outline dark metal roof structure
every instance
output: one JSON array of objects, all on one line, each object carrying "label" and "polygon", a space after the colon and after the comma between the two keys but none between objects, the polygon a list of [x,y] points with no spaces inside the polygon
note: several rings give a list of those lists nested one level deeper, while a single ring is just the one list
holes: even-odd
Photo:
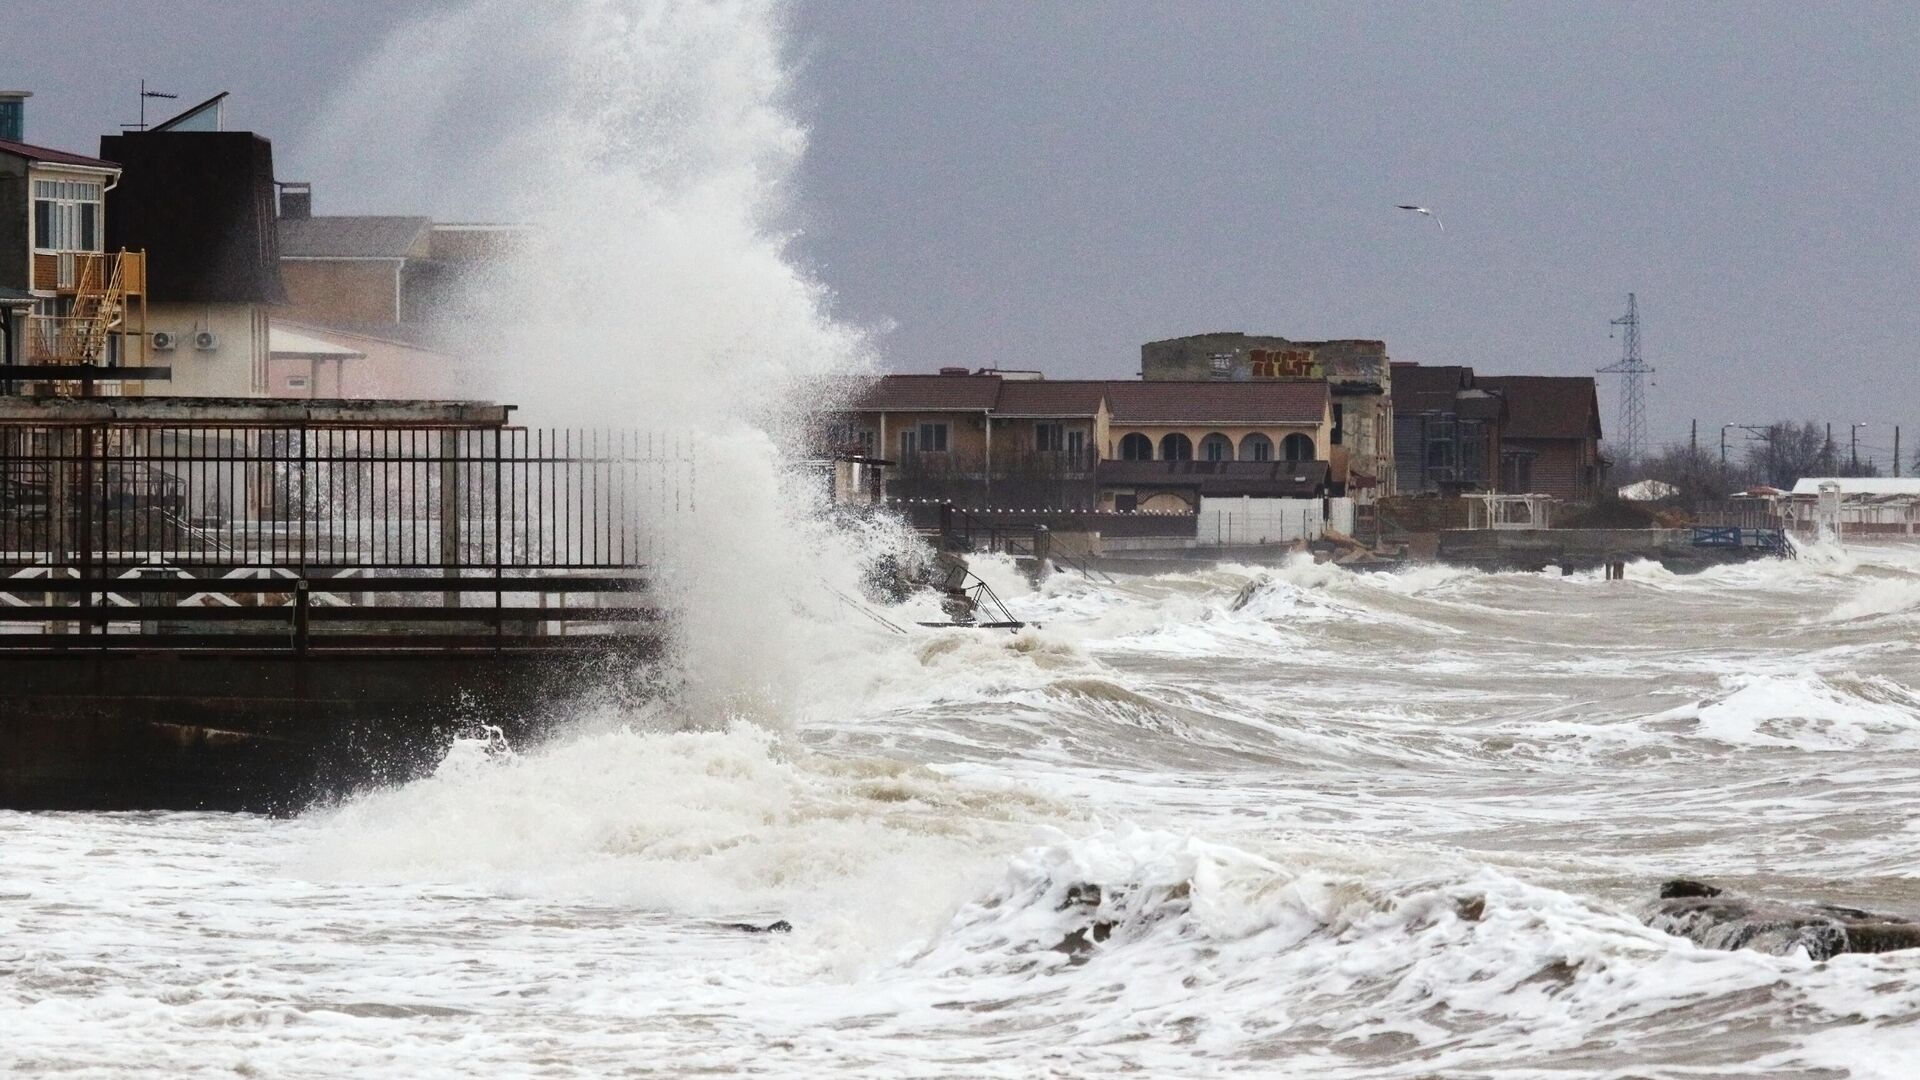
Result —
[{"label": "dark metal roof structure", "polygon": [[144,249],[148,255],[148,294],[154,301],[286,303],[286,297],[280,276],[271,143],[252,132],[148,131],[104,136],[100,148],[122,164],[121,180],[106,196],[105,249]]}]

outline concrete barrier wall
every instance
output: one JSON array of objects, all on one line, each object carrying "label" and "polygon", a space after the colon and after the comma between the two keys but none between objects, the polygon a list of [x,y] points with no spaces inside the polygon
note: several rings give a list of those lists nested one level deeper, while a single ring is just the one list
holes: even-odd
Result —
[{"label": "concrete barrier wall", "polygon": [[1236,498],[1203,498],[1198,516],[1196,540],[1201,545],[1262,544],[1318,539],[1324,532],[1326,521],[1321,500],[1314,499],[1264,499],[1241,496]]}]

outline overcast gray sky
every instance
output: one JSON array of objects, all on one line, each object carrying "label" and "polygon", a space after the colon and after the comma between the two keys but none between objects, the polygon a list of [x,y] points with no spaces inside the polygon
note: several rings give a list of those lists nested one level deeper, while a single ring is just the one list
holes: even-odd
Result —
[{"label": "overcast gray sky", "polygon": [[[1487,373],[1583,373],[1618,357],[1606,323],[1640,294],[1647,357],[1660,369],[1648,398],[1654,437],[1682,437],[1695,416],[1708,443],[1724,422],[1790,417],[1873,422],[1862,443],[1885,445],[1896,422],[1920,445],[1920,7],[1908,4],[1608,4],[890,3],[814,0],[792,17],[798,112],[813,134],[797,197],[801,255],[836,295],[839,315],[889,329],[880,345],[895,370],[927,370],[941,363],[1038,367],[1058,375],[1130,375],[1143,340],[1213,329],[1386,340],[1395,359],[1471,364]],[[190,100],[230,89],[229,122],[273,137],[281,178],[315,180],[320,211],[486,215],[484,185],[448,182],[488,136],[484,115],[422,135],[388,173],[367,162],[315,161],[327,98],[396,25],[432,3],[137,1],[93,5],[30,0],[11,12],[3,80],[32,90],[29,138],[79,150],[134,116],[139,75]],[[547,54],[503,64],[498,42],[463,75],[456,97],[536,99]],[[1403,201],[1437,207],[1447,232],[1392,208]],[[1601,385],[1611,426],[1614,382]]]}]

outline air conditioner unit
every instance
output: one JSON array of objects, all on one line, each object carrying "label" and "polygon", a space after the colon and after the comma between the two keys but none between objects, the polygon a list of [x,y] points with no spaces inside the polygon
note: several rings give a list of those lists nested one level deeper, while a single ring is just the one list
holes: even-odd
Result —
[{"label": "air conditioner unit", "polygon": [[157,351],[170,351],[176,348],[178,343],[178,335],[169,331],[156,331],[151,334],[152,347]]},{"label": "air conditioner unit", "polygon": [[217,349],[219,345],[219,338],[214,332],[207,330],[195,332],[194,339],[194,345],[196,349],[203,351],[211,351]]}]

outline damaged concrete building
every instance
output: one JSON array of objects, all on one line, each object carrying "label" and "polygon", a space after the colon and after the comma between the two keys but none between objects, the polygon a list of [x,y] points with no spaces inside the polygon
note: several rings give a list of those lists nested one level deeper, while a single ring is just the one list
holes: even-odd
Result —
[{"label": "damaged concrete building", "polygon": [[1141,350],[1141,378],[1147,381],[1168,381],[1254,383],[1277,381],[1325,383],[1331,402],[1331,431],[1319,458],[1328,462],[1335,485],[1361,505],[1394,493],[1393,369],[1383,341],[1360,339],[1296,341],[1276,336],[1218,331],[1146,343]]}]

